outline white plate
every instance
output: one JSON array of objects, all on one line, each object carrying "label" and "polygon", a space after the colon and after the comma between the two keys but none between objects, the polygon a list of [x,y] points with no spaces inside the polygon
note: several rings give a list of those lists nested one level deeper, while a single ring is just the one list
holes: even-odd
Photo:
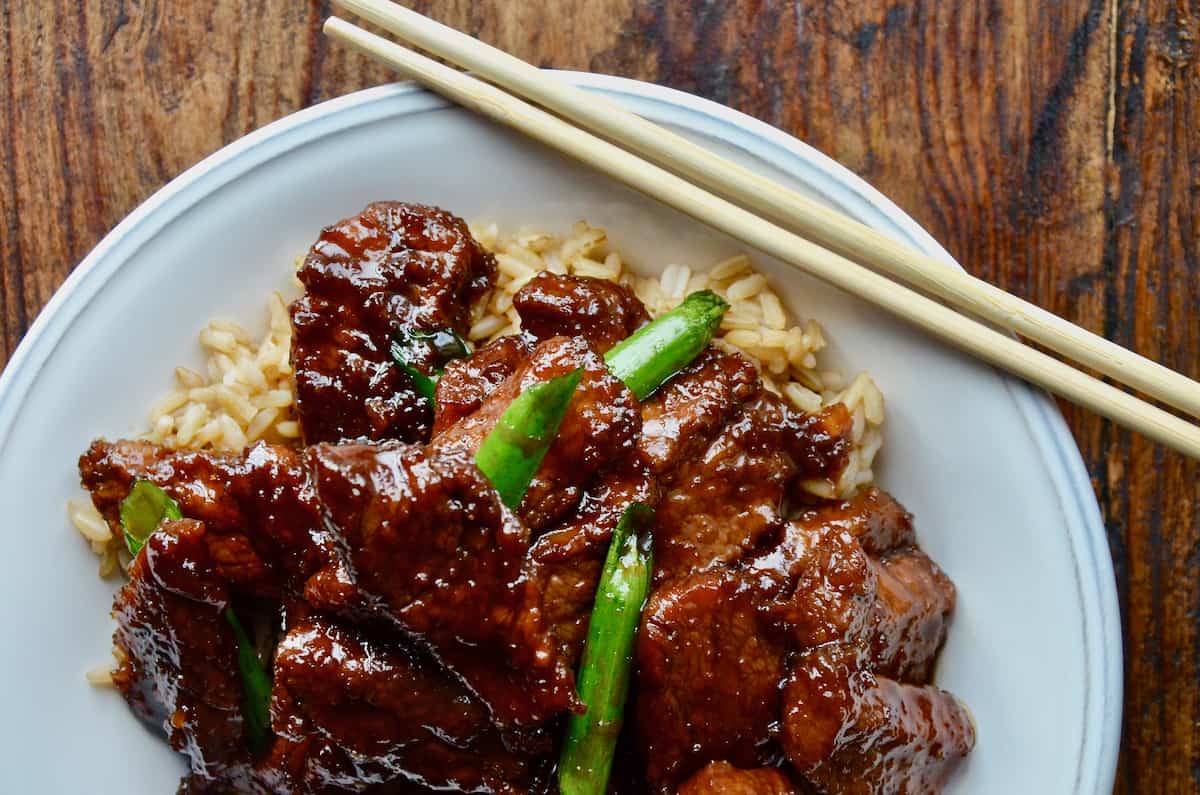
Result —
[{"label": "white plate", "polygon": [[[17,793],[172,793],[183,770],[181,760],[133,717],[113,691],[96,691],[84,682],[84,671],[108,658],[111,586],[95,578],[96,560],[65,518],[64,501],[79,494],[75,460],[94,436],[136,433],[151,401],[169,387],[173,364],[200,358],[194,335],[209,317],[220,314],[261,326],[266,291],[286,285],[289,265],[325,225],[379,198],[440,204],[462,216],[559,228],[583,216],[608,229],[615,245],[645,270],[676,261],[706,266],[740,248],[736,243],[408,84],[367,90],[305,110],[234,143],[180,176],[131,214],[87,257],[39,317],[0,380],[0,513],[7,521],[8,550],[0,564],[0,608],[6,643],[0,662],[4,724],[0,732],[0,791]],[[958,584],[959,604],[936,680],[968,702],[978,723],[978,747],[949,788],[956,793],[1095,793],[1112,789],[1120,722],[1121,646],[1113,575],[1098,510],[1080,456],[1057,410],[1046,397],[957,354],[871,308],[760,256],[759,263],[798,316],[817,316],[833,339],[835,364],[871,371],[888,399],[881,481],[916,513],[921,542]],[[800,142],[730,109],[668,89],[610,77],[568,74],[578,82],[933,255],[949,256],[904,213],[854,175]]]}]

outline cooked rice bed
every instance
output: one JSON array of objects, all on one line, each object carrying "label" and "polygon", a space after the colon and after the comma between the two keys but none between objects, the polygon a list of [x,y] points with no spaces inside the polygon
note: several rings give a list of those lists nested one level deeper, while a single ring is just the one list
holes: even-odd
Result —
[{"label": "cooked rice bed", "polygon": [[214,319],[199,333],[198,341],[208,356],[203,373],[182,366],[175,368],[176,388],[162,397],[151,408],[146,439],[175,449],[208,449],[235,452],[259,440],[286,444],[298,438],[299,430],[294,414],[295,390],[290,362],[291,328],[287,307],[283,298],[277,291],[268,298],[268,329],[256,344],[244,328],[230,320]]}]

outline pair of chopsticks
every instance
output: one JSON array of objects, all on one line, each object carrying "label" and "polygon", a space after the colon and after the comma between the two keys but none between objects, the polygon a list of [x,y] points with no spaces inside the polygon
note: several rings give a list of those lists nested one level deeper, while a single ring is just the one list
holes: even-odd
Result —
[{"label": "pair of chopsticks", "polygon": [[472,71],[473,77],[334,16],[326,21],[326,34],[391,67],[453,101],[516,130],[757,249],[882,308],[974,356],[1191,457],[1200,460],[1200,428],[865,267],[869,266],[937,297],[956,308],[1035,341],[1076,362],[1195,417],[1200,417],[1200,384],[934,258],[923,255],[859,223],[706,150],[684,138],[497,49],[387,0],[334,0],[340,6],[433,55]]}]

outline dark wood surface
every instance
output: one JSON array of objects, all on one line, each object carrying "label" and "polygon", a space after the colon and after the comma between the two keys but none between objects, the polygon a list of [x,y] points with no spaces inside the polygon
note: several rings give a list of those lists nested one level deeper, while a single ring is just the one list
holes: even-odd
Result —
[{"label": "dark wood surface", "polygon": [[[860,173],[921,222],[972,272],[1191,376],[1200,377],[1200,0],[830,0],[707,2],[684,0],[423,0],[420,9],[539,64],[613,73],[659,82],[723,102],[792,132]],[[102,235],[157,188],[208,153],[273,119],[323,99],[391,79],[383,70],[330,46],[318,32],[329,4],[291,0],[37,0],[0,0],[0,134],[4,158],[0,184],[0,354],[5,360],[53,291]],[[1200,578],[1196,464],[1066,405],[1103,509],[1118,579],[1126,653],[1125,725],[1117,791],[1124,793],[1180,793],[1200,790]]]}]

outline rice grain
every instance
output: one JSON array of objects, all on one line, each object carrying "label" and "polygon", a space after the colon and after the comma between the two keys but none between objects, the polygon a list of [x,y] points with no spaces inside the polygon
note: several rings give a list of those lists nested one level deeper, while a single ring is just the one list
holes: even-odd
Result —
[{"label": "rice grain", "polygon": [[732,283],[726,291],[726,299],[732,304],[743,302],[755,297],[766,285],[766,277],[760,274],[752,274]]}]

